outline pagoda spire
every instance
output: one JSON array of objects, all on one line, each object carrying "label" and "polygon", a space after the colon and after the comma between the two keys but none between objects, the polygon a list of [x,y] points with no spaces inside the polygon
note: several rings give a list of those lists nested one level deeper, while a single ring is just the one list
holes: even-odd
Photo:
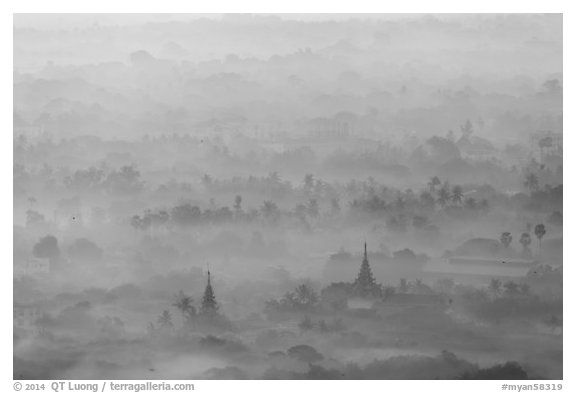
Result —
[{"label": "pagoda spire", "polygon": [[207,276],[207,282],[206,286],[202,300],[201,308],[200,309],[200,313],[206,315],[213,315],[217,313],[219,307],[217,302],[215,296],[213,288],[211,284],[211,275],[208,267]]},{"label": "pagoda spire", "polygon": [[354,283],[355,291],[359,296],[365,297],[377,295],[381,287],[377,284],[372,272],[369,262],[367,254],[367,244],[365,241],[364,255],[358,275]]}]

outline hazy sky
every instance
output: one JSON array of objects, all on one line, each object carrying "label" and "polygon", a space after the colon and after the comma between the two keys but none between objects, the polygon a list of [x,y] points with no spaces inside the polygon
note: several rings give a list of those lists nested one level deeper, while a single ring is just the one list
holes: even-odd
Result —
[{"label": "hazy sky", "polygon": [[[201,18],[222,19],[227,14],[175,14],[165,13],[163,14],[48,14],[14,14],[14,26],[18,28],[29,27],[27,28],[48,29],[69,27],[85,27],[93,24],[104,25],[126,25],[153,22],[184,21]],[[309,21],[344,20],[353,18],[366,19],[401,19],[419,17],[423,15],[418,13],[410,14],[368,14],[362,13],[352,14],[348,13],[336,14],[328,14],[314,13],[300,14],[294,13],[292,14],[257,14],[260,15],[276,15],[283,19],[287,19]],[[436,17],[449,18],[451,15],[435,15]],[[243,14],[247,16],[250,14]]]}]

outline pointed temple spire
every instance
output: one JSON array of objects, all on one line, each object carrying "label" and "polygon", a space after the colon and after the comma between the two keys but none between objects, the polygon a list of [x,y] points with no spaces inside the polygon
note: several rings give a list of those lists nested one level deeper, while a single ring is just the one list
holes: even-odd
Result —
[{"label": "pointed temple spire", "polygon": [[213,315],[217,313],[219,307],[215,297],[214,291],[211,284],[211,277],[209,268],[208,267],[207,276],[207,283],[202,300],[201,308],[200,313],[204,315]]},{"label": "pointed temple spire", "polygon": [[357,295],[364,297],[373,296],[377,296],[380,290],[380,286],[377,284],[372,272],[368,259],[367,252],[367,244],[365,241],[364,257],[362,261],[359,273],[354,283],[355,291]]}]

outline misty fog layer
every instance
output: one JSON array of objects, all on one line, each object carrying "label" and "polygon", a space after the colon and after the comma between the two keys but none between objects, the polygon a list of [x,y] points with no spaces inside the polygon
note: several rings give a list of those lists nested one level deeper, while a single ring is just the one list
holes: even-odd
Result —
[{"label": "misty fog layer", "polygon": [[562,16],[553,14],[378,15],[140,15],[21,14],[14,17],[14,379],[562,379],[563,117]]}]

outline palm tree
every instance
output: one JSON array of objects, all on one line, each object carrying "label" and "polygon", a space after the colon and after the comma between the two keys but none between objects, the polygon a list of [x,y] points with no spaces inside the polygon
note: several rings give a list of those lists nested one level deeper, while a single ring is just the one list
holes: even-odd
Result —
[{"label": "palm tree", "polygon": [[186,323],[191,323],[196,315],[196,309],[193,305],[193,298],[184,294],[183,291],[180,291],[175,302],[173,306],[177,308],[182,314]]},{"label": "palm tree", "polygon": [[266,180],[270,185],[270,186],[274,187],[275,185],[279,184],[281,180],[279,175],[278,172],[275,171],[270,173],[269,174]]},{"label": "palm tree", "polygon": [[158,321],[159,326],[165,328],[171,328],[173,327],[172,318],[170,312],[167,310],[163,310],[162,314],[159,316]]},{"label": "palm tree", "polygon": [[242,209],[242,198],[240,195],[236,195],[235,198],[234,209],[238,214]]},{"label": "palm tree", "polygon": [[520,242],[524,248],[528,247],[529,246],[531,242],[531,238],[529,234],[529,233],[526,233],[526,232],[521,235]]},{"label": "palm tree", "polygon": [[541,242],[542,238],[546,233],[546,229],[544,224],[537,224],[534,229],[534,233],[537,237],[539,241],[539,255],[541,258]]},{"label": "palm tree", "polygon": [[512,242],[512,236],[510,232],[504,232],[501,234],[500,241],[507,249],[509,247]]},{"label": "palm tree", "polygon": [[430,192],[434,193],[435,191],[436,186],[439,186],[441,183],[440,179],[436,176],[433,176],[428,183],[429,189],[430,187]]},{"label": "palm tree", "polygon": [[463,196],[463,191],[461,186],[457,185],[453,187],[452,192],[452,196],[451,198],[453,203],[458,205],[462,202]]},{"label": "palm tree", "polygon": [[444,207],[450,199],[450,193],[446,183],[438,192],[438,203],[442,206]]},{"label": "palm tree", "polygon": [[528,257],[530,253],[529,248],[528,248],[531,243],[531,239],[530,234],[525,232],[521,235],[520,242],[522,244],[523,250],[523,255],[524,257]]},{"label": "palm tree", "polygon": [[295,293],[296,300],[301,307],[308,309],[315,307],[319,300],[318,295],[313,288],[305,284],[301,284],[296,288]]}]

